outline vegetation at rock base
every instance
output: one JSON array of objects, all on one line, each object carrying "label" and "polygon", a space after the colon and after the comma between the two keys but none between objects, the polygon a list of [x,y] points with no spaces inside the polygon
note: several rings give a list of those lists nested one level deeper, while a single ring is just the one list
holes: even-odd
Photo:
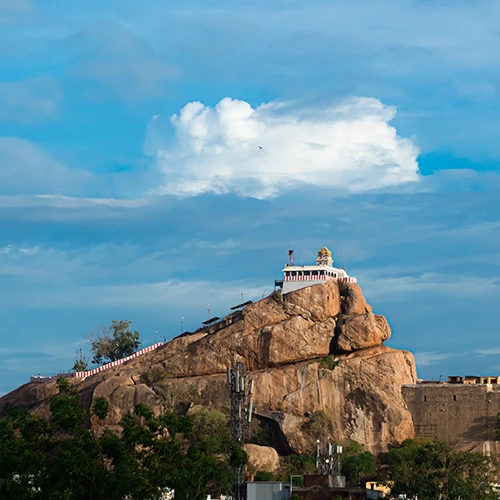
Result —
[{"label": "vegetation at rock base", "polygon": [[356,442],[352,442],[345,446],[341,458],[342,473],[346,478],[346,482],[348,485],[358,487],[363,485],[369,477],[372,477],[376,471],[376,458],[369,452],[365,451],[362,445]]},{"label": "vegetation at rock base", "polygon": [[477,452],[473,452],[457,449],[443,441],[422,441],[407,439],[400,446],[390,450],[385,454],[381,456],[381,463],[385,467],[386,477],[393,485],[392,490],[393,495],[406,494],[408,498],[417,498],[421,500],[457,500],[461,499],[474,500],[497,500],[498,496],[493,490],[491,485],[498,473],[498,465],[492,457]]},{"label": "vegetation at rock base", "polygon": [[113,320],[110,327],[104,328],[100,333],[92,335],[90,339],[91,345],[91,349],[93,356],[92,362],[96,364],[100,364],[104,362],[111,362],[121,359],[134,353],[140,345],[140,335],[138,331],[133,331],[130,329],[131,321],[127,320]]},{"label": "vegetation at rock base", "polygon": [[271,472],[265,471],[257,471],[254,477],[254,481],[258,482],[259,481],[275,481],[276,479],[275,475]]},{"label": "vegetation at rock base", "polygon": [[325,411],[321,410],[317,410],[311,414],[308,420],[303,424],[302,429],[310,435],[320,439],[325,439],[332,435],[333,428],[332,423],[330,418]]},{"label": "vegetation at rock base", "polygon": [[[22,410],[16,410],[0,421],[0,498],[8,500],[125,500],[156,500],[168,488],[175,489],[176,500],[204,499],[209,493],[215,496],[225,492],[232,477],[231,467],[245,465],[248,457],[242,448],[233,444],[229,434],[227,418],[218,411],[203,407],[186,414],[170,412],[157,416],[144,404],[136,405],[133,414],[126,415],[121,422],[120,432],[102,426],[110,411],[109,402],[103,397],[94,399],[89,414],[80,406],[76,389],[69,380],[59,379],[58,384],[59,393],[49,399],[51,418],[47,420]],[[421,500],[488,500],[497,498],[491,486],[499,471],[498,464],[490,457],[479,453],[460,450],[440,441],[407,440],[379,456],[379,462],[358,443],[345,444],[342,459],[342,470],[350,486],[361,486],[366,479],[375,477],[392,485],[394,495],[402,494]],[[290,481],[290,476],[315,473],[315,456],[303,454],[281,457],[281,468],[274,473],[258,471],[254,479]],[[324,428],[326,420],[322,412],[316,412],[310,420],[312,427]],[[102,424],[98,433],[89,425],[97,419]],[[300,486],[300,478],[294,478],[294,485]]]},{"label": "vegetation at rock base", "polygon": [[[175,488],[176,499],[189,500],[205,498],[208,493],[216,495],[226,491],[231,475],[231,462],[245,463],[246,455],[241,449],[235,450],[230,439],[226,417],[215,410],[204,409],[189,415],[170,413],[157,417],[144,405],[137,405],[134,416],[128,414],[121,423],[122,433],[116,433],[108,428],[98,434],[89,427],[89,415],[79,406],[75,389],[67,380],[59,379],[59,393],[50,399],[51,417],[49,421],[18,409],[0,421],[0,498],[10,500],[40,499],[55,500],[120,500],[127,499],[156,500],[165,488]],[[109,410],[109,403],[103,398],[96,398],[91,413],[101,419],[105,418]]]},{"label": "vegetation at rock base", "polygon": [[[299,476],[303,474],[314,474],[316,470],[316,460],[314,456],[306,454],[293,454],[282,458],[280,470],[277,474],[278,479],[284,481],[290,481],[291,475]],[[293,477],[293,484],[296,486],[302,486],[302,479],[299,477]]]}]

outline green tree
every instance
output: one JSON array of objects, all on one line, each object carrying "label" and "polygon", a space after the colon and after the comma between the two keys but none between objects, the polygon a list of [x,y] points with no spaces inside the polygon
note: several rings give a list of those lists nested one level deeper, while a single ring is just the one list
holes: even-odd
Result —
[{"label": "green tree", "polygon": [[256,472],[254,477],[254,481],[275,481],[276,478],[272,472],[264,471],[260,470]]},{"label": "green tree", "polygon": [[59,428],[66,431],[73,431],[84,422],[84,416],[85,414],[78,401],[77,392],[75,388],[67,379],[59,378],[57,382],[59,393],[49,399],[51,415],[53,423]]},{"label": "green tree", "polygon": [[[292,454],[282,458],[280,469],[277,475],[280,481],[290,481],[290,477],[293,475],[314,474],[316,471],[316,460],[313,455],[303,454]],[[302,481],[297,478],[293,478],[294,485],[301,485]]]},{"label": "green tree", "polygon": [[406,440],[398,447],[392,449],[382,457],[382,464],[386,466],[389,480],[393,482],[392,490],[393,494],[406,494],[410,498],[417,497],[421,500],[434,500],[438,499],[449,500],[492,500],[497,498],[491,485],[498,470],[497,464],[488,456],[480,453],[461,450],[456,449],[450,445],[441,441],[428,442],[424,441]]},{"label": "green tree", "polygon": [[88,366],[88,364],[85,360],[79,359],[76,359],[72,368],[73,371],[79,372],[87,370]]},{"label": "green tree", "polygon": [[87,355],[83,355],[82,351],[83,350],[79,349],[76,355],[74,364],[72,368],[73,371],[75,371],[79,372],[87,370],[89,362],[89,356]]},{"label": "green tree", "polygon": [[104,420],[108,414],[110,406],[108,400],[103,397],[99,397],[94,400],[92,406],[91,411],[93,415],[97,416],[100,420]]},{"label": "green tree", "polygon": [[346,477],[346,481],[349,485],[356,486],[361,486],[361,480],[374,474],[376,469],[376,464],[375,457],[370,453],[364,450],[363,446],[357,442],[353,442],[344,447],[343,453],[341,457],[342,472]]},{"label": "green tree", "polygon": [[[134,416],[128,415],[121,421],[122,432],[115,432],[106,428],[99,436],[87,427],[90,421],[79,406],[75,388],[65,379],[58,381],[59,393],[50,400],[52,418],[48,421],[23,411],[14,412],[0,421],[0,498],[8,500],[38,499],[43,500],[121,500],[125,498],[151,500],[160,499],[163,491],[169,488],[176,488],[176,500],[203,500],[208,493],[216,496],[225,491],[232,476],[230,464],[234,450],[228,431],[227,421],[223,415],[213,410],[204,409],[192,415],[184,416],[171,413],[156,417],[146,405],[137,405]],[[109,403],[103,398],[97,398],[92,406],[92,413],[102,419],[109,409]]]},{"label": "green tree", "polygon": [[53,429],[47,421],[39,417],[17,409],[8,417],[0,420],[0,498],[22,500],[35,498],[38,490],[40,472],[46,469],[46,458],[45,451],[53,435]]},{"label": "green tree", "polygon": [[96,364],[100,364],[104,362],[119,360],[134,353],[140,345],[140,335],[138,331],[133,331],[130,329],[131,321],[127,320],[113,320],[110,327],[106,328],[99,334],[91,336],[91,350],[93,354],[92,362]]}]

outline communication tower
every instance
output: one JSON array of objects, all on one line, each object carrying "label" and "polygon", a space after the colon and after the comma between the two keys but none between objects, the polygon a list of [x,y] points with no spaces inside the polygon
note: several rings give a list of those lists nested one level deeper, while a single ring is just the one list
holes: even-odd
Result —
[{"label": "communication tower", "polygon": [[[230,430],[231,436],[235,444],[239,451],[243,451],[244,436],[252,417],[253,407],[252,395],[254,391],[254,380],[247,376],[244,362],[234,362],[231,368],[227,368],[227,382],[230,388]],[[234,467],[234,477],[233,482],[228,493],[228,498],[232,500],[245,500],[246,494],[244,479],[243,465],[237,463]]]},{"label": "communication tower", "polygon": [[316,464],[317,473],[324,475],[341,476],[341,456],[343,449],[341,445],[332,443],[329,437],[325,446],[322,446],[320,439],[317,439]]}]

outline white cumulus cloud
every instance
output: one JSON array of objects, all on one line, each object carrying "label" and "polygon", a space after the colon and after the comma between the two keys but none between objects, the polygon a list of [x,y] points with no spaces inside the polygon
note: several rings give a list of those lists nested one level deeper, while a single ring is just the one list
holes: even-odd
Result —
[{"label": "white cumulus cloud", "polygon": [[391,187],[418,180],[418,148],[410,139],[400,137],[390,122],[397,112],[374,98],[352,98],[339,105],[320,109],[296,111],[290,104],[273,102],[254,108],[247,102],[226,97],[213,108],[198,102],[189,102],[170,121],[174,131],[174,140],[169,140],[160,130],[161,117],[155,115],[149,124],[145,144],[145,152],[154,158],[163,177],[157,193],[191,196],[210,191],[220,194],[232,192],[263,198],[275,196],[302,185],[323,186],[337,191],[358,192]]}]

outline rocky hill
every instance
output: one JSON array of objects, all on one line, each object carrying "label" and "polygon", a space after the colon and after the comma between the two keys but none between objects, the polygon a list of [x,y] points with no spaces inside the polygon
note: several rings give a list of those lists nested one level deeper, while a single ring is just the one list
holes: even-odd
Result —
[{"label": "rocky hill", "polygon": [[[107,425],[115,425],[140,402],[159,412],[181,406],[205,405],[227,411],[230,396],[225,380],[225,370],[235,360],[244,361],[255,380],[255,415],[280,453],[310,451],[316,438],[318,414],[330,425],[335,439],[343,441],[356,440],[375,452],[385,448],[390,443],[413,436],[412,420],[401,394],[401,385],[416,383],[415,362],[410,352],[388,348],[382,343],[390,337],[391,331],[385,318],[372,312],[357,284],[342,284],[332,281],[286,294],[276,293],[226,317],[220,322],[197,332],[177,337],[155,351],[83,380],[74,379],[83,405],[89,407],[96,397],[104,396],[110,400],[112,410],[106,420]],[[55,392],[55,381],[44,384],[27,384],[0,399],[0,415],[14,408],[23,407],[42,415],[48,414],[46,398]]]}]

